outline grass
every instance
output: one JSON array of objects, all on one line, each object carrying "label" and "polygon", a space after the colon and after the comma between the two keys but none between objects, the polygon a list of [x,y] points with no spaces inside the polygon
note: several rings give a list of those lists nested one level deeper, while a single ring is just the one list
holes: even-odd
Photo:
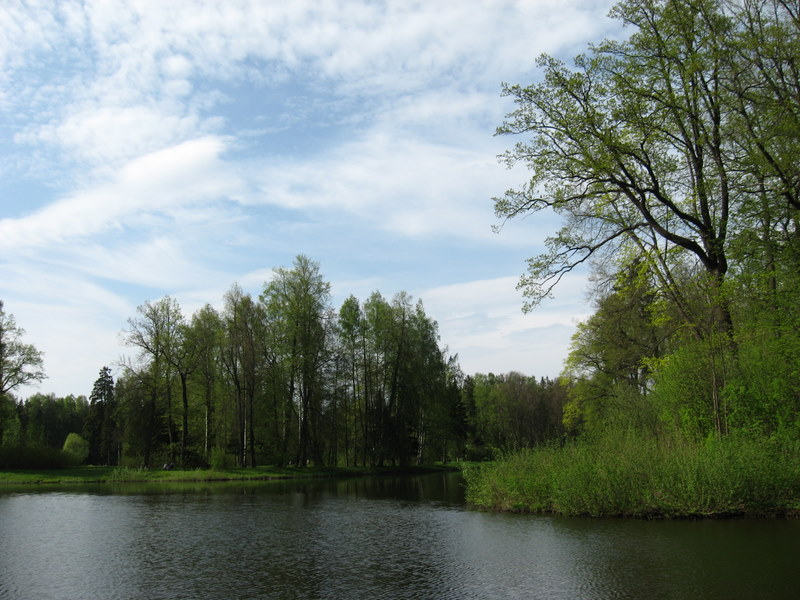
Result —
[{"label": "grass", "polygon": [[451,470],[450,467],[433,465],[407,468],[391,467],[283,467],[269,466],[250,468],[198,469],[194,470],[170,470],[118,467],[83,466],[61,469],[42,470],[24,469],[10,469],[0,471],[0,484],[57,484],[147,482],[183,482],[294,479],[332,477],[350,477],[372,475],[407,473],[419,473],[440,470]]},{"label": "grass", "polygon": [[467,501],[476,506],[494,510],[594,516],[627,516],[645,518],[707,517],[747,515],[800,515],[800,442],[730,436],[698,442],[676,439],[660,440],[629,432],[569,443],[565,447],[551,446],[512,454],[489,465],[465,469]]}]

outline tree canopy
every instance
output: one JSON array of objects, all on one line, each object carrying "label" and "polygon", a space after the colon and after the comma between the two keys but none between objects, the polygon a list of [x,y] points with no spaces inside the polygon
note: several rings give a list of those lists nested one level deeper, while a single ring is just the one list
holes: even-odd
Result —
[{"label": "tree canopy", "polygon": [[[796,344],[797,333],[787,334],[785,322],[795,322],[800,264],[800,170],[796,159],[800,140],[800,15],[796,3],[779,0],[622,0],[609,14],[629,28],[627,39],[602,41],[575,58],[572,67],[548,55],[539,58],[542,80],[527,86],[506,84],[503,89],[517,104],[497,132],[522,138],[501,157],[510,165],[522,162],[531,172],[525,184],[495,199],[496,214],[504,220],[549,209],[564,217],[564,227],[546,240],[546,251],[532,258],[520,283],[530,310],[547,297],[565,274],[584,264],[591,266],[599,311],[575,334],[568,372],[593,386],[578,386],[584,398],[619,396],[620,384],[638,396],[648,394],[660,377],[661,397],[682,397],[690,404],[671,406],[683,418],[723,433],[751,408],[736,405],[757,392],[750,359],[762,352],[780,353]],[[798,387],[790,369],[781,376],[786,391]],[[671,376],[692,381],[665,394]],[[772,411],[772,428],[779,412],[785,422],[793,410]],[[620,321],[620,308],[630,316]]]},{"label": "tree canopy", "polygon": [[25,331],[17,325],[13,315],[5,312],[3,301],[0,299],[0,399],[18,387],[43,380],[46,376],[43,367],[43,354],[32,345],[24,343],[22,339]]},{"label": "tree canopy", "polygon": [[[547,241],[547,252],[531,259],[520,285],[532,306],[536,305],[568,271],[587,261],[610,261],[618,266],[644,259],[650,275],[693,323],[700,320],[677,281],[685,273],[705,272],[717,286],[729,271],[732,240],[749,230],[754,222],[768,218],[772,222],[796,219],[798,183],[795,148],[798,142],[797,17],[791,4],[779,0],[734,2],[718,0],[625,0],[610,13],[634,30],[625,41],[603,41],[575,59],[573,69],[546,54],[539,59],[543,81],[528,86],[506,85],[503,92],[513,97],[517,106],[497,132],[530,135],[503,155],[508,164],[522,162],[532,171],[528,183],[495,200],[496,214],[505,219],[549,208],[565,217],[565,226]],[[726,326],[729,318],[723,307],[720,318]]]}]

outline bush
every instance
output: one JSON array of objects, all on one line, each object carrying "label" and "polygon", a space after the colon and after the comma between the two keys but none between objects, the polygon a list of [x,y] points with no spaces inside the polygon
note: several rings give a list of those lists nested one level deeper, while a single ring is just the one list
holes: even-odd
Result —
[{"label": "bush", "polygon": [[80,435],[76,433],[69,433],[64,443],[63,450],[73,458],[75,464],[81,464],[85,462],[89,455],[89,442]]},{"label": "bush", "polygon": [[229,468],[235,464],[233,457],[228,454],[224,448],[216,447],[211,449],[209,460],[210,465],[212,469],[219,470]]},{"label": "bush", "polygon": [[17,445],[0,447],[0,469],[34,469],[38,470],[51,469],[63,469],[74,465],[74,460],[72,456],[61,450],[45,447],[32,447]]}]

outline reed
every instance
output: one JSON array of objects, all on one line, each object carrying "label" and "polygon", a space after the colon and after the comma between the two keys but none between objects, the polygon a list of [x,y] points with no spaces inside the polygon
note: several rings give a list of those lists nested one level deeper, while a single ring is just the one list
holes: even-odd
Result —
[{"label": "reed", "polygon": [[551,445],[511,454],[491,464],[467,469],[467,499],[472,505],[494,510],[552,513],[566,515],[654,517],[682,517],[796,514],[800,508],[800,442],[795,439],[755,439],[744,436],[729,436],[696,441],[676,437],[656,438],[629,431],[576,440],[563,446]]}]

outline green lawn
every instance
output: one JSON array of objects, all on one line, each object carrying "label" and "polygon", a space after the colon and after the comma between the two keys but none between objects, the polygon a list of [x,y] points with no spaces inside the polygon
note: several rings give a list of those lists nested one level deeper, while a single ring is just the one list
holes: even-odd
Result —
[{"label": "green lawn", "polygon": [[405,473],[411,474],[454,469],[453,467],[433,465],[414,467],[282,467],[269,466],[250,468],[203,469],[189,470],[135,469],[119,467],[84,466],[64,469],[44,470],[35,470],[25,469],[0,471],[0,484],[64,484],[87,483],[212,481],[291,479],[331,477],[345,477]]}]

